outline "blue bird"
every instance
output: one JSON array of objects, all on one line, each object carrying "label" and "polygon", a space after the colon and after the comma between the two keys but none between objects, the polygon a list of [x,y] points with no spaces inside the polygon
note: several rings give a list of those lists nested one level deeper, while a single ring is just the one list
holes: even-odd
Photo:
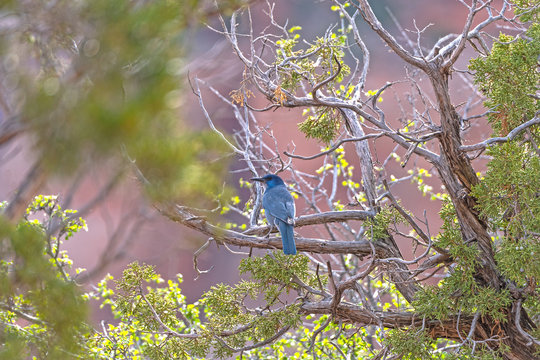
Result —
[{"label": "blue bird", "polygon": [[289,192],[283,180],[277,175],[269,174],[259,178],[252,178],[251,180],[265,183],[267,187],[263,195],[262,204],[269,224],[278,228],[282,238],[283,250],[286,255],[294,255],[297,253],[294,239],[293,229],[295,216],[295,206],[293,198]]}]

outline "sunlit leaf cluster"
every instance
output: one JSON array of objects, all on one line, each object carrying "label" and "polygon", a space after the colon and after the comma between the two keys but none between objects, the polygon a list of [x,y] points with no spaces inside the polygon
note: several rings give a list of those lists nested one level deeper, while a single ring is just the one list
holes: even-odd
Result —
[{"label": "sunlit leaf cluster", "polygon": [[[288,91],[295,93],[297,89],[302,86],[314,87],[328,79],[333,79],[317,91],[334,91],[334,87],[343,81],[351,69],[343,62],[344,53],[343,48],[346,43],[346,35],[333,33],[330,37],[318,38],[306,49],[296,49],[301,35],[297,34],[292,38],[276,40],[276,64],[280,80],[280,86]],[[340,127],[340,112],[334,108],[319,107],[308,109],[304,112],[305,120],[298,124],[300,130],[309,138],[315,138],[327,144],[338,135]],[[296,27],[290,30],[300,30]]]},{"label": "sunlit leaf cluster", "polygon": [[[0,337],[1,341],[0,358],[7,359],[27,358],[33,356],[40,358],[61,359],[70,358],[70,353],[79,354],[84,350],[83,334],[88,330],[85,324],[87,313],[87,305],[72,275],[72,261],[61,247],[64,242],[81,230],[86,230],[86,222],[73,210],[63,210],[58,203],[56,196],[38,196],[27,209],[24,219],[17,224],[13,224],[0,216],[0,320],[2,324],[0,328]],[[7,206],[5,202],[0,209]]]}]

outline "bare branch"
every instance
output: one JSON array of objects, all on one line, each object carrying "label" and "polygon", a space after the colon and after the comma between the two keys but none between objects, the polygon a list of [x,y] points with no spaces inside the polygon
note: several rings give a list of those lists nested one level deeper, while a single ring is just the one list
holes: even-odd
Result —
[{"label": "bare branch", "polygon": [[208,247],[213,239],[209,238],[197,251],[196,250],[193,256],[193,266],[197,274],[195,278],[195,280],[197,280],[201,274],[209,273],[214,267],[214,265],[211,266],[210,269],[206,270],[200,270],[198,267],[198,258]]},{"label": "bare branch", "polygon": [[[343,211],[332,211],[300,216],[295,219],[295,227],[300,227],[318,224],[322,224],[336,222],[344,222],[352,220],[359,220],[363,221],[373,217],[374,213],[369,211],[353,210],[345,210]],[[269,226],[260,226],[251,228],[244,232],[245,235],[259,235],[259,236],[267,234],[271,230]]]},{"label": "bare branch", "polygon": [[[490,11],[488,18],[477,25],[473,29],[469,31],[470,27],[465,26],[461,36],[456,37],[455,39],[440,49],[440,51],[433,51],[434,57],[433,59],[427,59],[430,60],[435,60],[439,57],[444,58],[462,44],[464,40],[475,38],[477,39],[481,38],[479,36],[482,30],[489,25],[499,20],[504,18],[504,14],[510,4],[506,1],[503,1],[503,5],[497,16],[492,16]],[[455,61],[451,62],[449,58],[444,66],[448,69]],[[487,6],[491,4],[492,0],[486,1],[483,6]],[[461,51],[456,54],[457,57],[461,52]]]},{"label": "bare branch", "polygon": [[229,350],[233,352],[239,352],[251,350],[257,348],[262,347],[271,343],[278,339],[286,333],[290,328],[290,326],[286,326],[278,331],[276,334],[269,338],[263,341],[256,343],[240,348],[234,348],[229,345],[222,339],[218,336],[216,336],[216,339],[224,346]]},{"label": "bare branch", "polygon": [[[205,118],[206,118],[211,129],[221,137],[223,141],[227,144],[233,149],[235,153],[241,154],[242,152],[228,140],[222,132],[217,129],[213,123],[213,122],[204,105],[199,85],[199,81],[196,77],[195,80],[195,88],[192,87],[194,93],[199,99],[200,106],[203,111]],[[191,81],[190,84],[191,86]]]},{"label": "bare branch", "polygon": [[456,61],[465,47],[468,37],[468,33],[472,24],[475,15],[480,9],[476,8],[478,0],[473,0],[469,10],[468,16],[465,25],[459,38],[456,47],[451,56],[447,61],[444,66],[444,68],[449,69]]},{"label": "bare branch", "polygon": [[498,137],[490,138],[479,143],[471,145],[464,145],[460,146],[460,150],[465,152],[481,150],[482,151],[493,144],[507,142],[512,140],[518,136],[519,134],[532,126],[540,124],[540,118],[537,113],[535,117],[518,126],[508,133],[508,135],[504,137]]},{"label": "bare branch", "polygon": [[539,346],[540,346],[540,340],[536,338],[524,331],[521,325],[521,315],[522,299],[520,299],[516,302],[515,307],[515,314],[514,323],[516,327],[522,336],[524,336],[528,341],[527,346],[531,346],[533,343]]},{"label": "bare branch", "polygon": [[25,312],[24,312],[20,309],[15,308],[14,306],[3,303],[0,303],[0,309],[10,312],[14,314],[20,318],[25,320],[31,323],[43,325],[45,322],[39,318],[31,315]]},{"label": "bare branch", "polygon": [[[196,216],[189,212],[186,208],[173,205],[156,204],[155,207],[165,216],[174,221],[179,222],[208,236],[213,238],[217,241],[232,245],[266,249],[282,249],[282,242],[280,238],[265,239],[247,235],[230,230],[223,229],[215,226],[208,223],[204,217]],[[333,253],[342,254],[355,254],[361,256],[369,255],[372,251],[371,246],[369,241],[357,241],[353,242],[345,241],[338,241],[334,242],[312,239],[296,238],[296,246],[298,250],[302,251],[325,254]],[[383,257],[387,250],[381,245],[376,246],[377,253]],[[336,215],[332,214],[329,218]],[[314,221],[310,219],[306,221]]]},{"label": "bare branch", "polygon": [[47,175],[39,158],[29,170],[24,180],[13,197],[8,204],[4,211],[4,216],[11,221],[16,222],[24,213],[28,205],[33,197],[36,196],[40,188],[45,182],[47,178]]},{"label": "bare branch", "polygon": [[358,4],[351,2],[360,12],[364,19],[386,44],[401,58],[408,63],[423,70],[427,71],[427,67],[425,62],[407,52],[382,25],[373,12],[373,11],[367,0],[358,0]]},{"label": "bare branch", "polygon": [[172,329],[164,323],[163,322],[152,305],[144,294],[142,287],[139,287],[139,293],[144,301],[145,302],[152,313],[154,318],[167,333],[176,337],[181,338],[187,338],[194,339],[192,338],[197,338],[201,335],[195,334],[182,334]]},{"label": "bare branch", "polygon": [[372,138],[378,138],[384,135],[382,132],[377,134],[369,134],[362,137],[357,138],[353,138],[343,139],[339,141],[329,149],[317,154],[310,156],[303,156],[292,154],[284,150],[284,154],[290,157],[305,160],[311,160],[328,154],[333,152],[337,149],[344,143],[349,142],[353,142],[366,140]]},{"label": "bare branch", "polygon": [[[364,308],[360,306],[342,302],[335,309],[335,317],[355,323],[359,325],[378,325],[380,321],[384,327],[392,329],[407,327],[419,327],[424,325],[427,331],[433,336],[438,337],[442,337],[455,340],[460,340],[456,330],[457,316],[450,316],[445,320],[428,320],[424,321],[417,314],[410,312],[381,312],[371,313]],[[319,302],[309,302],[302,304],[301,311],[306,314],[332,314],[331,301],[321,301]],[[473,318],[472,316],[461,316],[460,321],[460,328],[465,331],[469,331]]]}]

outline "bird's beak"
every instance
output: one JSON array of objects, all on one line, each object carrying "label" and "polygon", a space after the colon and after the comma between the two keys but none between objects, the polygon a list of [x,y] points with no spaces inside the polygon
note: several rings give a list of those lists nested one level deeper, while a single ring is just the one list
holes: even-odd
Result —
[{"label": "bird's beak", "polygon": [[266,181],[262,178],[251,178],[250,180],[253,181],[264,182]]}]

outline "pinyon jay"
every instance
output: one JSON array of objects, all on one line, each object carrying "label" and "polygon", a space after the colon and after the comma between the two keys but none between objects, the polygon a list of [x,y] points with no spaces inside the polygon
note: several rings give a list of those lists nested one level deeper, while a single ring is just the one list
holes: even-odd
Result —
[{"label": "pinyon jay", "polygon": [[293,198],[287,189],[286,185],[280,177],[271,173],[260,178],[251,178],[252,181],[264,182],[267,186],[263,196],[262,203],[269,225],[274,226],[278,228],[282,238],[283,250],[286,255],[294,255],[297,253],[294,239],[293,229],[295,216],[295,206]]}]

